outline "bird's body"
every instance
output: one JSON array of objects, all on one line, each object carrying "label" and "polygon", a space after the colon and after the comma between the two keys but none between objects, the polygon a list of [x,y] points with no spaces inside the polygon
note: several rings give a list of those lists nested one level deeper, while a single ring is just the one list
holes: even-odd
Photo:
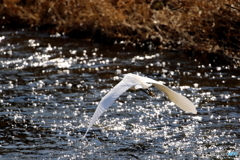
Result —
[{"label": "bird's body", "polygon": [[156,81],[152,79],[145,77],[144,77],[129,73],[125,75],[123,79],[109,92],[103,97],[98,106],[91,120],[87,130],[83,138],[84,138],[89,130],[101,115],[101,114],[109,108],[119,96],[127,90],[129,89],[138,90],[143,90],[148,94],[152,96],[155,95],[154,93],[149,91],[148,88],[153,85],[158,89],[164,93],[169,99],[175,103],[178,107],[187,112],[190,112],[196,114],[197,112],[196,108],[192,102],[185,97],[163,85],[165,83],[161,81]]}]

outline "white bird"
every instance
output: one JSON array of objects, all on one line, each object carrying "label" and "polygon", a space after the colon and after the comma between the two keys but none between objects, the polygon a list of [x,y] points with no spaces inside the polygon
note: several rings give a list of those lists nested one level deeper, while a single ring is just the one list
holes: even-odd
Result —
[{"label": "white bird", "polygon": [[152,79],[129,73],[125,75],[123,79],[109,92],[103,97],[98,105],[92,118],[88,126],[87,130],[82,139],[84,139],[89,130],[92,126],[102,114],[103,112],[107,110],[122,93],[129,89],[137,90],[141,90],[148,94],[149,95],[154,96],[155,94],[148,89],[149,87],[153,85],[158,89],[164,93],[171,101],[175,103],[178,107],[187,112],[190,112],[196,114],[197,112],[196,108],[192,102],[190,100],[176,92],[163,85],[165,83],[161,81],[156,81]]}]

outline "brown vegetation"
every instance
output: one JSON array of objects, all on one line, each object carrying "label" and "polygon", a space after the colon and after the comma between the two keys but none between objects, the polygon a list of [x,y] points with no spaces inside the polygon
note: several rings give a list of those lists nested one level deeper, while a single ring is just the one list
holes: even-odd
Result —
[{"label": "brown vegetation", "polygon": [[154,0],[76,0],[0,0],[0,13],[1,17],[0,21],[1,25],[16,25],[46,28],[54,32],[62,32],[77,35],[83,37],[90,37],[94,38],[98,37],[117,40],[129,40],[133,42],[151,42],[163,49],[177,49],[205,59],[213,59],[209,57],[218,57],[218,62],[229,60],[240,60],[240,0],[234,0]]}]

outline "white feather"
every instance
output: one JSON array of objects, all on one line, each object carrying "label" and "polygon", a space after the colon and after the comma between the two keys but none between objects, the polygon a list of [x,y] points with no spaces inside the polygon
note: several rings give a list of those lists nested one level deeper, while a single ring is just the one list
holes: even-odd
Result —
[{"label": "white feather", "polygon": [[187,112],[190,112],[196,114],[197,112],[196,108],[192,102],[185,97],[163,85],[164,83],[165,82],[158,81],[145,77],[144,77],[129,73],[125,75],[123,79],[108,93],[102,98],[96,110],[95,111],[93,116],[89,124],[86,132],[83,137],[83,139],[84,139],[89,130],[92,126],[102,114],[105,111],[109,108],[120,95],[130,88],[133,89],[146,89],[152,85],[152,84],[158,89],[164,93],[169,99],[175,103],[178,107]]}]

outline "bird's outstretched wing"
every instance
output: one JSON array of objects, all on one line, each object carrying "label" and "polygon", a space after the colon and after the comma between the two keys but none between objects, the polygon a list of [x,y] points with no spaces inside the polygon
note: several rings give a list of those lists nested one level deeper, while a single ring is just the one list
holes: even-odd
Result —
[{"label": "bird's outstretched wing", "polygon": [[171,101],[175,103],[178,107],[187,112],[190,112],[196,114],[197,112],[196,108],[192,102],[188,99],[182,95],[172,90],[166,86],[164,85],[160,82],[154,81],[156,82],[151,81],[151,82],[154,86],[165,94]]},{"label": "bird's outstretched wing", "polygon": [[95,110],[94,115],[93,115],[86,132],[83,137],[82,139],[84,139],[87,133],[92,126],[102,114],[105,111],[109,108],[120,95],[133,86],[137,84],[130,76],[126,75],[123,79],[123,80],[118,83],[114,88],[103,97],[98,105],[97,109]]}]

